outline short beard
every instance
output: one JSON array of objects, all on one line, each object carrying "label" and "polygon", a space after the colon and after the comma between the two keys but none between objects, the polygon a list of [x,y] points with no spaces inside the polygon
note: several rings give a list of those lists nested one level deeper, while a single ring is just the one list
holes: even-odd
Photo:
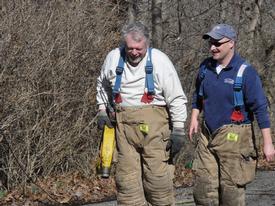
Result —
[{"label": "short beard", "polygon": [[138,57],[133,59],[132,57],[128,56],[127,58],[130,64],[132,64],[136,65],[140,63],[142,61],[143,57]]}]

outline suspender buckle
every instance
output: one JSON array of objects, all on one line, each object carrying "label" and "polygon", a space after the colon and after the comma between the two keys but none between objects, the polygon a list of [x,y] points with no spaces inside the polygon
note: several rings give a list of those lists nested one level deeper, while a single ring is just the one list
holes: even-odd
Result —
[{"label": "suspender buckle", "polygon": [[242,82],[235,82],[234,85],[234,91],[241,91],[242,89]]},{"label": "suspender buckle", "polygon": [[152,74],[153,70],[153,66],[149,65],[151,66],[147,65],[146,64],[145,69],[146,74]]},{"label": "suspender buckle", "polygon": [[121,75],[123,72],[124,68],[122,68],[118,66],[116,69],[116,75]]}]

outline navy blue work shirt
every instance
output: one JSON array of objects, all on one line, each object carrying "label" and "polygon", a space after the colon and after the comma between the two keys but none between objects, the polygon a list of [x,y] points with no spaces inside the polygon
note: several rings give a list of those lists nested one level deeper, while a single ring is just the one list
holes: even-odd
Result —
[{"label": "navy blue work shirt", "polygon": [[[234,110],[234,92],[233,88],[237,73],[240,67],[245,61],[236,52],[229,63],[218,75],[216,71],[217,62],[211,58],[206,59],[200,66],[196,81],[196,89],[193,95],[192,103],[192,107],[203,111],[204,115],[204,119],[211,133],[212,133],[219,128],[224,125],[232,123],[231,119],[231,115]],[[256,70],[250,65],[246,67],[246,68],[243,74],[243,82],[244,106],[240,109],[244,116],[244,123],[249,123],[253,121],[255,115],[260,129],[266,128],[270,128],[270,122],[269,115],[267,110],[268,104],[266,96],[265,96],[260,78]],[[199,95],[200,86],[202,82],[203,97],[202,99]],[[201,79],[202,70],[206,65],[206,72],[203,79]]]}]

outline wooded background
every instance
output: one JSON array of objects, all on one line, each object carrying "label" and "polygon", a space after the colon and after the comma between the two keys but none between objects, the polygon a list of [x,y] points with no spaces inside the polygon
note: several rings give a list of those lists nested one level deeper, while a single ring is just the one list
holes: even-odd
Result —
[{"label": "wooded background", "polygon": [[152,46],[161,50],[167,54],[177,68],[184,90],[189,100],[188,107],[190,113],[191,93],[194,87],[194,81],[200,62],[209,55],[207,43],[200,38],[216,23],[229,23],[235,27],[239,35],[237,45],[239,53],[255,66],[263,81],[264,88],[269,99],[273,134],[275,122],[274,114],[275,110],[275,53],[274,49],[275,41],[275,4],[274,0],[158,0],[53,0],[0,0],[0,125],[1,133],[0,154],[0,173],[2,185],[9,189],[22,184],[27,184],[29,180],[37,177],[77,171],[87,176],[95,176],[95,166],[100,136],[97,130],[95,118],[96,114],[96,80],[105,56],[112,49],[119,46],[120,36],[120,30],[123,24],[132,20],[139,20],[150,28]]}]

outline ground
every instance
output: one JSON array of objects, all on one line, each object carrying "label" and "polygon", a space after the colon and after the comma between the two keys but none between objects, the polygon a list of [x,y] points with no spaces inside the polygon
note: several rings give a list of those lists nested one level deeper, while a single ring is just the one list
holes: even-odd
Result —
[{"label": "ground", "polygon": [[[116,194],[116,190],[113,176],[107,179],[103,179],[99,177],[88,178],[76,172],[53,177],[47,177],[39,179],[35,182],[21,188],[17,188],[7,193],[5,190],[0,190],[0,205],[25,206],[47,206],[68,205],[91,205],[91,203],[106,201],[111,199],[115,199]],[[252,200],[260,195],[262,199],[265,195],[273,194],[275,197],[275,188],[267,192],[266,188],[272,188],[275,183],[275,163],[269,164],[262,160],[260,160],[258,166],[259,171],[266,171],[264,172],[258,172],[259,176],[255,181],[256,187],[250,191],[248,195]],[[177,195],[176,195],[178,203],[186,205],[191,204],[192,206],[192,189],[193,179],[192,170],[184,167],[185,166],[177,166],[176,168],[174,184],[177,189]],[[267,182],[261,185],[261,182],[265,182],[266,180]],[[268,179],[272,177],[272,181]]]}]

